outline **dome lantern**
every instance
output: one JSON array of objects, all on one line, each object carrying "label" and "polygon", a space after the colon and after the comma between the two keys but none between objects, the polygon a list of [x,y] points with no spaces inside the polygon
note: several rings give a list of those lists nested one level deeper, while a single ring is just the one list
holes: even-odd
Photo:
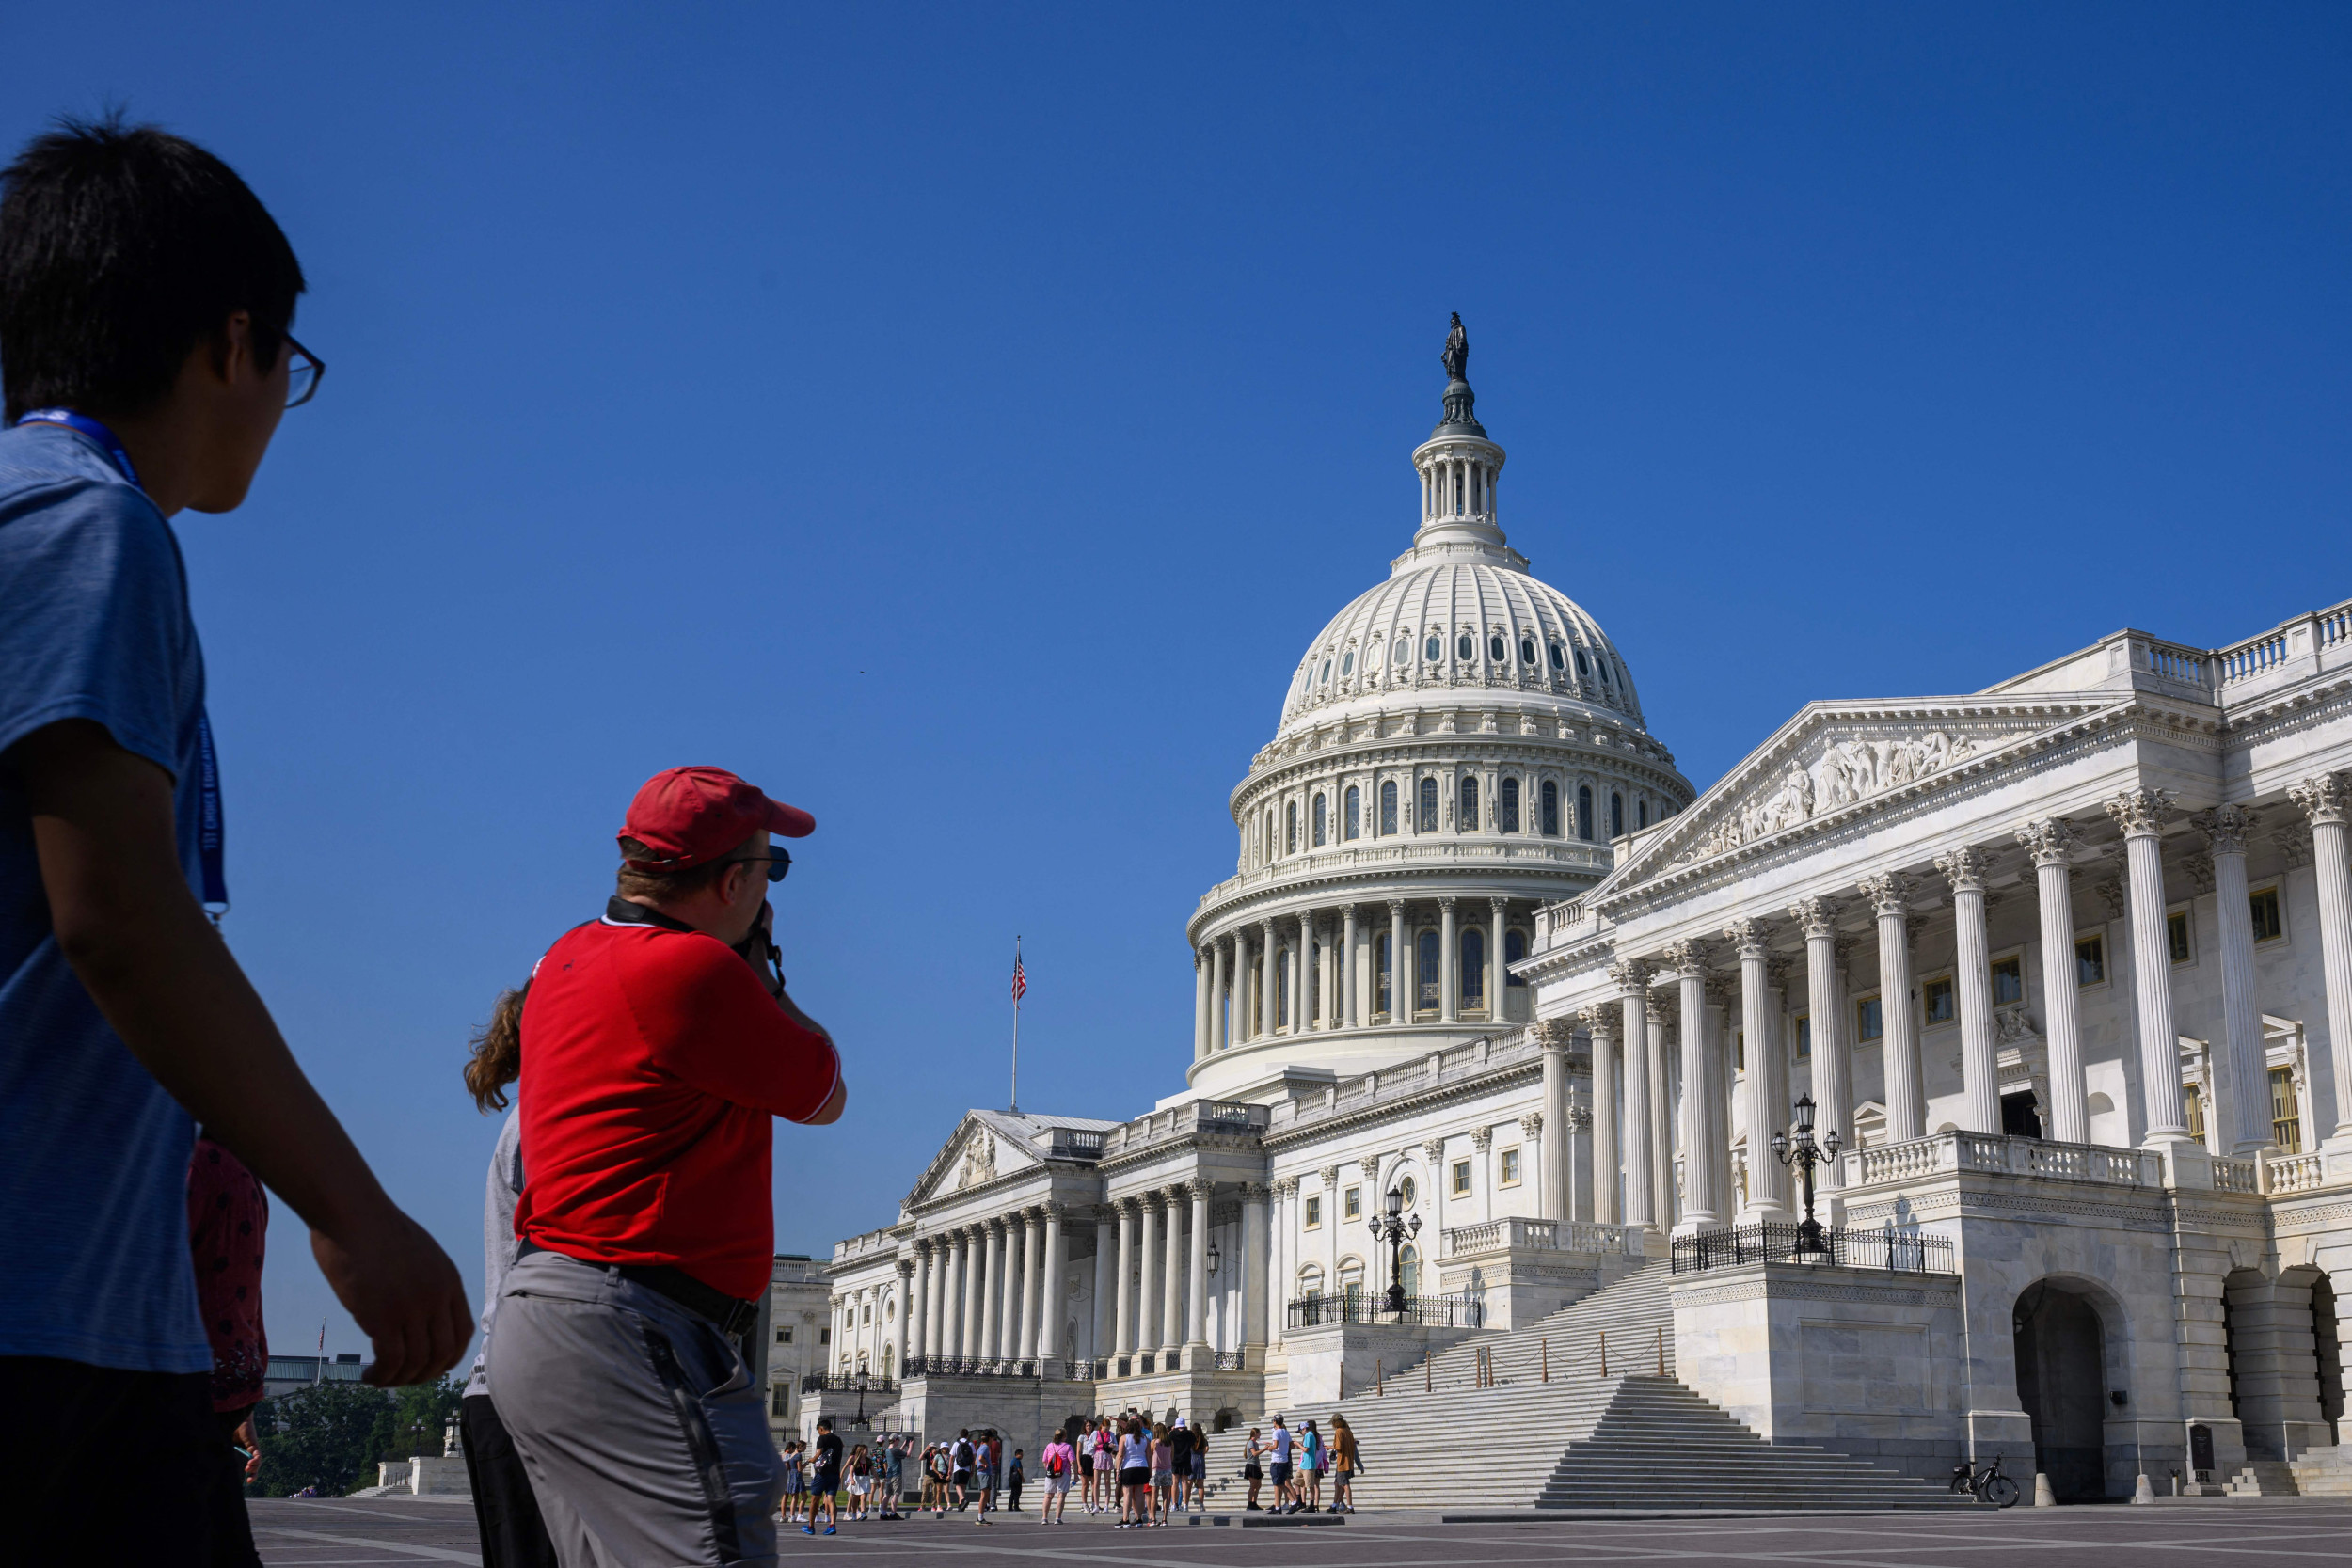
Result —
[{"label": "dome lantern", "polygon": [[1474,393],[1467,381],[1468,336],[1456,312],[1440,359],[1450,377],[1443,398],[1443,417],[1429,439],[1412,453],[1422,482],[1422,515],[1412,552],[1405,559],[1417,564],[1430,558],[1500,558],[1523,568],[1525,562],[1509,551],[1497,519],[1496,489],[1505,455],[1474,417]]}]

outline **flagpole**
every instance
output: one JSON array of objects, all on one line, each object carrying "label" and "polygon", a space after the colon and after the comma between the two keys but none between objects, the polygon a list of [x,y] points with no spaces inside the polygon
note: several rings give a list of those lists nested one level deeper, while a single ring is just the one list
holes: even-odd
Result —
[{"label": "flagpole", "polygon": [[[1010,1090],[1009,1098],[1009,1114],[1018,1115],[1017,1092],[1018,1073],[1018,1031],[1021,997],[1021,989],[1016,987],[1013,1001],[1013,1015]],[[1021,974],[1021,938],[1016,935],[1016,977]]]}]

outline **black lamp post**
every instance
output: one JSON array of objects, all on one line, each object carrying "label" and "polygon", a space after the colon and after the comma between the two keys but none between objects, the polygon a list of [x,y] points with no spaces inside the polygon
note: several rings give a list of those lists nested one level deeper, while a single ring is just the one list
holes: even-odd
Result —
[{"label": "black lamp post", "polygon": [[1205,1260],[1206,1274],[1213,1278],[1219,1271],[1221,1257],[1216,1245],[1213,1241],[1207,1245]]},{"label": "black lamp post", "polygon": [[1384,1239],[1391,1249],[1391,1282],[1385,1293],[1385,1309],[1401,1319],[1407,1310],[1406,1296],[1401,1277],[1401,1253],[1406,1238],[1417,1236],[1422,1223],[1418,1215],[1402,1218],[1403,1196],[1399,1188],[1392,1187],[1385,1194],[1385,1215],[1375,1212],[1367,1218],[1376,1245]]},{"label": "black lamp post", "polygon": [[1792,1136],[1776,1132],[1771,1143],[1774,1158],[1796,1170],[1801,1178],[1804,1216],[1798,1230],[1798,1254],[1820,1256],[1827,1251],[1823,1231],[1815,1216],[1815,1167],[1837,1154],[1839,1140],[1835,1129],[1829,1130],[1818,1144],[1814,1136],[1816,1104],[1809,1094],[1799,1097],[1793,1107],[1796,1118]]}]

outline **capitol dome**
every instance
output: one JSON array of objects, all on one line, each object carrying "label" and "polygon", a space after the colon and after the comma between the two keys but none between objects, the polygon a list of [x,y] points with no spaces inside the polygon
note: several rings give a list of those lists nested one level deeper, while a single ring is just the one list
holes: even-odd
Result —
[{"label": "capitol dome", "polygon": [[1443,419],[1411,455],[1422,490],[1418,528],[1384,579],[1330,620],[1294,670],[1275,736],[1255,757],[1229,801],[1239,842],[1235,874],[1205,894],[1188,927],[1197,964],[1194,1094],[1284,1096],[1319,1075],[1367,1070],[1527,1021],[1529,990],[1510,969],[1534,948],[1537,911],[1596,884],[1614,863],[1615,844],[1684,808],[1696,794],[1646,728],[1629,668],[1591,614],[1532,574],[1499,525],[1497,495],[1505,454],[1476,420],[1459,318],[1447,346]]}]

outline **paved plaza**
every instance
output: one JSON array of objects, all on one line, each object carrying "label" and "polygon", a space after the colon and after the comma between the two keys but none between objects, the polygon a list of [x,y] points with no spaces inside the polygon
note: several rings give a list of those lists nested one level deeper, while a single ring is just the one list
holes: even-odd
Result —
[{"label": "paved plaza", "polygon": [[[1231,1514],[1223,1525],[1177,1523],[1143,1536],[1080,1520],[1047,1530],[1024,1514],[981,1530],[968,1517],[850,1526],[835,1538],[787,1537],[787,1561],[831,1560],[890,1568],[958,1558],[1115,1564],[1121,1568],[1474,1568],[1486,1564],[1707,1561],[1816,1565],[1820,1568],[1970,1568],[2024,1554],[2051,1568],[2147,1568],[2207,1559],[2240,1568],[2317,1568],[2352,1562],[2352,1501],[2215,1499],[2136,1508],[2121,1505],[1928,1515],[1843,1515],[1631,1519],[1547,1517],[1523,1523],[1443,1523],[1438,1513],[1360,1514],[1335,1528],[1239,1528]],[[252,1514],[263,1561],[273,1568],[379,1568],[433,1561],[480,1563],[470,1512],[462,1502],[384,1500],[254,1501]]]}]

